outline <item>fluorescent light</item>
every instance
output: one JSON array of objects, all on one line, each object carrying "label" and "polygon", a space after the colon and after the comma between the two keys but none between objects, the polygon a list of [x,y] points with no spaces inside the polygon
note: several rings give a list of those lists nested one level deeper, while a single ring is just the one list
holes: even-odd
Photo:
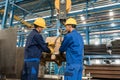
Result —
[{"label": "fluorescent light", "polygon": [[26,30],[25,28],[24,32],[28,32],[27,28]]},{"label": "fluorescent light", "polygon": [[112,28],[113,27],[117,25],[114,23],[111,24]]},{"label": "fluorescent light", "polygon": [[114,18],[110,18],[110,20],[114,20]]},{"label": "fluorescent light", "polygon": [[81,19],[83,22],[85,19],[85,18],[82,14]]},{"label": "fluorescent light", "polygon": [[108,11],[112,11],[114,10],[110,10]]},{"label": "fluorescent light", "polygon": [[25,47],[25,44],[22,46]]},{"label": "fluorescent light", "polygon": [[115,59],[115,64],[120,64],[120,60],[118,58],[116,61]]},{"label": "fluorescent light", "polygon": [[110,11],[109,14],[109,16],[113,16],[114,14],[114,12]]},{"label": "fluorescent light", "polygon": [[86,21],[84,21],[83,24],[86,24]]},{"label": "fluorescent light", "polygon": [[118,36],[118,33],[114,33],[113,36]]},{"label": "fluorescent light", "polygon": [[22,30],[24,30],[24,27],[22,27]]},{"label": "fluorescent light", "polygon": [[47,30],[46,32],[45,30],[44,34],[48,34]]},{"label": "fluorescent light", "polygon": [[96,46],[100,44],[99,41],[98,35],[95,35],[94,43]]},{"label": "fluorescent light", "polygon": [[96,65],[97,64],[101,64],[101,61],[99,60],[95,60]]},{"label": "fluorescent light", "polygon": [[95,38],[98,38],[100,36],[96,35],[95,34]]},{"label": "fluorescent light", "polygon": [[99,45],[100,43],[97,41],[95,41],[95,45]]}]

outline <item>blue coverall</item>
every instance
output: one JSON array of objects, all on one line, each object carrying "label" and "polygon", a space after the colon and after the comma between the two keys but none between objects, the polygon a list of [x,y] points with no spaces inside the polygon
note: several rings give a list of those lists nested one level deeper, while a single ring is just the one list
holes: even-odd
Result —
[{"label": "blue coverall", "polygon": [[39,64],[42,51],[43,52],[51,53],[49,52],[51,52],[49,48],[48,49],[47,45],[43,39],[43,37],[38,33],[39,32],[35,29],[34,28],[27,38],[25,49],[24,56],[24,65],[22,73],[21,80],[38,80],[37,76],[38,77]]},{"label": "blue coverall", "polygon": [[82,37],[76,30],[73,30],[73,31],[69,33],[66,35],[65,36],[63,41],[59,50],[61,54],[62,53],[66,51],[66,68],[64,76],[64,80],[82,80],[82,76],[83,64],[83,57],[84,45]]}]

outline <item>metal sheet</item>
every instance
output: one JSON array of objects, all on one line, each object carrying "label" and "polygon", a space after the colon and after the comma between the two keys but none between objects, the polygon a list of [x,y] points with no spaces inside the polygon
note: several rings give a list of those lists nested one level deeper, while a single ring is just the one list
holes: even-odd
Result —
[{"label": "metal sheet", "polygon": [[23,69],[24,59],[24,48],[20,47],[22,48],[17,48],[16,59],[16,78],[20,78],[22,69]]},{"label": "metal sheet", "polygon": [[16,41],[17,37],[16,39],[17,34],[16,29],[10,28],[11,29],[0,30],[0,74],[6,74],[15,73],[15,64],[16,60],[15,62],[16,54]]},{"label": "metal sheet", "polygon": [[18,47],[20,48],[16,48],[16,57],[14,58],[15,64],[14,68],[15,66],[15,70],[12,74],[12,71],[11,73],[6,75],[7,78],[15,78],[19,79],[21,75],[21,72],[23,68],[24,56],[24,48],[22,47]]}]

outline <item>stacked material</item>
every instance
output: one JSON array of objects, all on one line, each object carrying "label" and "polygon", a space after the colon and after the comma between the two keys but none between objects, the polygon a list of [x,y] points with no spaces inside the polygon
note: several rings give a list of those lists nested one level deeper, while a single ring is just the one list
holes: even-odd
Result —
[{"label": "stacked material", "polygon": [[112,41],[112,54],[120,54],[120,40],[114,40],[116,41]]},{"label": "stacked material", "polygon": [[97,79],[101,78],[105,78],[101,80],[111,79],[113,80],[117,79],[120,80],[120,65],[92,65],[90,66],[85,66],[85,74],[87,75],[88,74],[93,78],[99,78]]},{"label": "stacked material", "polygon": [[8,74],[15,73],[15,64],[16,66],[15,62],[16,64],[15,58],[16,60],[16,42],[17,38],[16,40],[17,33],[16,29],[13,29],[9,28],[11,29],[0,30],[0,74]]},{"label": "stacked material", "polygon": [[86,55],[89,54],[96,54],[94,55],[99,54],[106,54],[107,53],[106,50],[106,45],[104,44],[100,44],[102,45],[86,45],[84,46],[84,50]]},{"label": "stacked material", "polygon": [[24,54],[23,55],[24,51],[24,48],[16,48],[17,32],[17,30],[12,28],[8,29],[2,30],[0,30],[0,74],[5,75],[6,75],[7,78],[20,78],[21,71],[23,66],[23,62]]}]

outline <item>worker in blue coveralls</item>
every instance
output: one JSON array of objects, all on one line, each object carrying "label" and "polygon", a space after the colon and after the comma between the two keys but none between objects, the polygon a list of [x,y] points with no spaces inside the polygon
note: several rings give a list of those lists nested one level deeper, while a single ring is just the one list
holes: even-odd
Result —
[{"label": "worker in blue coveralls", "polygon": [[41,33],[42,31],[46,26],[45,20],[43,18],[39,18],[34,21],[34,25],[35,29],[33,29],[31,33],[28,35],[25,48],[24,57],[24,65],[21,77],[21,80],[38,80],[38,75],[39,67],[40,59],[42,52],[46,52],[49,53],[53,52],[53,50],[48,48],[48,43],[47,45],[43,39],[42,35],[38,33]]},{"label": "worker in blue coveralls", "polygon": [[84,45],[82,37],[76,30],[75,28],[76,28],[77,23],[75,19],[74,18],[70,18],[68,19],[67,19],[65,24],[66,28],[66,31],[68,31],[68,35],[67,33],[64,38],[60,48],[59,50],[61,55],[65,52],[66,52],[66,67],[64,76],[64,80],[82,80],[82,76],[83,64],[83,59]]}]

